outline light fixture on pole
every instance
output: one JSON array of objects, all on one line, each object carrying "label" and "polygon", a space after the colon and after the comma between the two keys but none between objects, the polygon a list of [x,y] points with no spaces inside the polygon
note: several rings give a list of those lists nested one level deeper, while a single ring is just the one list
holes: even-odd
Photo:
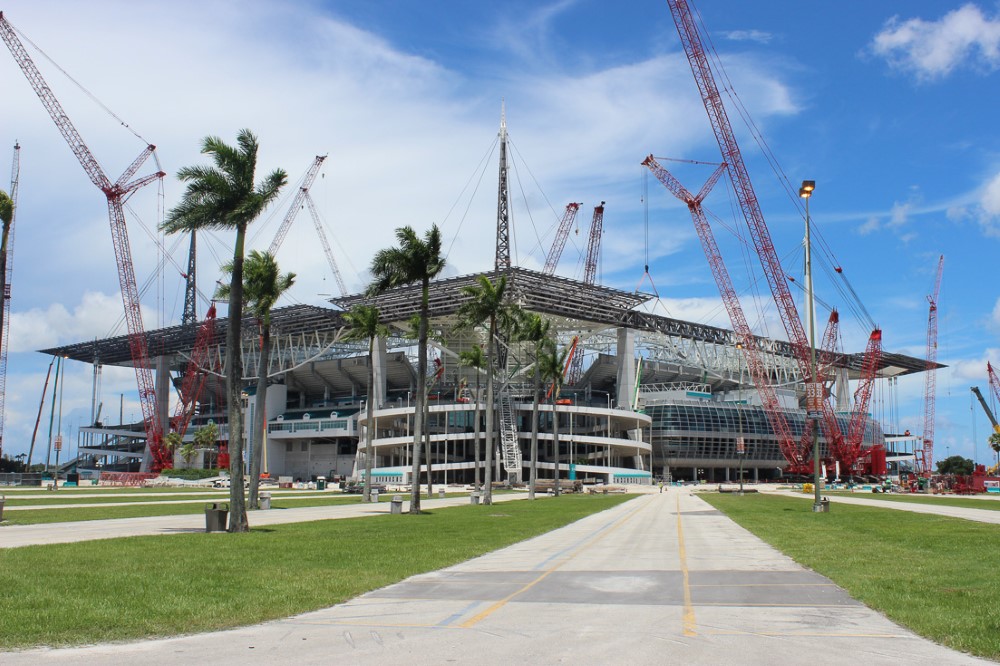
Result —
[{"label": "light fixture on pole", "polygon": [[742,497],[744,493],[743,483],[744,463],[744,458],[746,454],[745,441],[743,434],[742,419],[742,357],[743,345],[739,341],[736,345],[738,360],[739,377],[738,388],[737,415],[738,434],[736,444],[736,452],[739,458],[739,493]]},{"label": "light fixture on pole", "polygon": [[815,180],[803,180],[798,195],[805,200],[805,272],[810,341],[810,374],[806,382],[806,400],[807,420],[813,420],[812,438],[813,460],[814,501],[813,512],[828,512],[828,503],[821,500],[820,484],[819,421],[822,415],[822,403],[823,397],[822,384],[818,380],[815,335],[814,293],[812,275],[809,201],[815,188]]}]

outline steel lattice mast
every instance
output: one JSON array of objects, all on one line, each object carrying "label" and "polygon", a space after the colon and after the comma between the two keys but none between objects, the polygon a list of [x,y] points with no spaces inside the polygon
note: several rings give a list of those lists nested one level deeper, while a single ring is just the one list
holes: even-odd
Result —
[{"label": "steel lattice mast", "polygon": [[[752,240],[783,324],[803,376],[814,382],[810,360],[811,350],[766,223],[706,55],[700,36],[687,0],[667,0],[670,10],[724,161],[729,165],[728,171],[741,212],[747,223]],[[824,429],[830,446],[838,446],[842,436],[832,408],[824,399],[822,405]]]},{"label": "steel lattice mast", "polygon": [[793,436],[790,427],[781,410],[780,403],[765,364],[758,340],[749,325],[715,239],[714,234],[702,208],[702,202],[726,169],[726,163],[721,164],[708,180],[697,195],[693,195],[651,155],[642,162],[668,190],[688,206],[697,233],[731,322],[742,346],[749,373],[759,394],[766,418],[777,438],[780,450],[789,464],[788,471],[792,473],[803,473],[809,470],[809,449],[806,442],[798,443]]},{"label": "steel lattice mast", "polygon": [[6,236],[6,252],[4,274],[5,278],[2,303],[3,321],[0,331],[1,338],[0,343],[0,456],[2,456],[4,441],[6,378],[8,360],[11,294],[11,289],[13,266],[13,253],[15,224],[19,186],[20,154],[20,145],[15,143],[12,162],[9,194],[12,204],[11,220],[5,232]]},{"label": "steel lattice mast", "polygon": [[185,293],[184,304],[181,321],[183,325],[190,326],[197,323],[196,303],[197,281],[197,267],[196,244],[197,232],[193,229],[190,233],[190,241],[188,259],[187,271],[184,275],[185,281]]},{"label": "steel lattice mast", "polygon": [[170,453],[162,445],[163,430],[158,412],[146,337],[143,324],[138,293],[123,207],[125,199],[140,188],[166,175],[161,171],[132,180],[139,169],[155,151],[155,146],[148,144],[116,181],[111,182],[51,90],[16,34],[14,28],[0,11],[0,34],[27,79],[91,181],[106,197],[132,360],[136,372],[139,398],[143,415],[148,447],[154,472],[171,465]]},{"label": "steel lattice mast", "polygon": [[582,203],[568,203],[563,216],[561,220],[548,256],[542,271],[545,275],[552,275],[560,259],[571,228],[581,204]]},{"label": "steel lattice mast", "polygon": [[584,270],[584,283],[588,285],[593,285],[596,281],[596,274],[603,231],[604,202],[602,201],[600,205],[595,207],[592,219],[588,243],[588,248]]},{"label": "steel lattice mast", "polygon": [[937,323],[938,301],[943,270],[944,255],[940,255],[932,294],[928,296],[929,306],[928,322],[924,402],[924,423],[921,455],[919,459],[921,473],[930,474],[933,467],[933,451],[935,424],[936,398],[936,367],[938,327]]},{"label": "steel lattice mast", "polygon": [[286,236],[292,223],[303,205],[305,199],[327,155],[317,155],[308,170],[299,189],[296,194],[277,232],[268,249],[268,253],[275,257]]},{"label": "steel lattice mast", "polygon": [[507,145],[508,139],[504,105],[502,102],[501,113],[501,123],[499,133],[499,146],[500,150],[497,219],[495,269],[497,273],[507,273],[511,267],[511,258],[509,232],[509,194]]}]

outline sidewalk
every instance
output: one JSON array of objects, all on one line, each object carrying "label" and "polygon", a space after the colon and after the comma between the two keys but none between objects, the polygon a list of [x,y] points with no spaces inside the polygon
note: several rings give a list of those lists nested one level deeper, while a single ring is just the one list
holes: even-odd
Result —
[{"label": "sidewalk", "polygon": [[133,664],[140,660],[144,666],[196,663],[242,666],[287,662],[301,664],[471,663],[484,664],[803,664],[988,664],[921,639],[857,602],[829,580],[798,565],[741,528],[685,488],[669,488],[665,493],[647,494],[554,531],[446,569],[423,574],[320,611],[237,630],[136,643],[0,654],[3,664]]}]

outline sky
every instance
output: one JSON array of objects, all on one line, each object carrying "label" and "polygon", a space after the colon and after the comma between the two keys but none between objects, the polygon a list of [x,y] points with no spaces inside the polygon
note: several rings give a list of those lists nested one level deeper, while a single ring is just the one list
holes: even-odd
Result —
[{"label": "sky", "polygon": [[[30,54],[101,165],[113,181],[150,142],[167,177],[130,197],[126,215],[147,330],[180,322],[187,240],[158,234],[156,225],[184,193],[176,170],[205,161],[199,146],[210,134],[232,143],[242,127],[260,138],[259,175],[283,167],[290,177],[286,195],[251,227],[249,248],[267,249],[313,156],[329,155],[311,190],[348,291],[361,290],[372,254],[393,244],[395,227],[440,225],[448,254],[446,276],[480,272],[492,266],[496,220],[497,133],[504,104],[511,145],[512,244],[515,264],[540,269],[566,203],[583,203],[556,273],[579,279],[592,208],[606,201],[598,282],[656,295],[648,307],[658,314],[731,328],[686,208],[639,165],[646,155],[717,164],[720,154],[665,1],[580,0],[484,2],[392,0],[136,2],[117,1],[7,0],[3,14],[21,33]],[[822,3],[696,1],[718,70],[716,74],[770,233],[794,294],[801,300],[804,213],[794,192],[803,178],[818,183],[810,204],[821,327],[830,306],[841,310],[844,350],[862,352],[872,323],[882,327],[885,349],[922,358],[926,354],[928,307],[939,256],[945,256],[940,296],[937,389],[935,459],[957,454],[988,463],[988,422],[968,388],[978,384],[988,395],[985,362],[1000,364],[1000,298],[989,277],[1000,238],[1000,140],[994,121],[1000,95],[1000,2],[935,0]],[[0,52],[0,185],[6,189],[15,140],[21,144],[3,453],[28,451],[49,359],[37,350],[126,332],[104,197],[90,182],[8,52]],[[755,332],[783,339],[784,334],[729,188],[723,180],[704,201],[722,252]],[[339,291],[307,211],[300,211],[276,258],[299,277],[282,304],[323,304]],[[922,432],[924,377],[918,375],[876,388],[872,410],[888,430]],[[69,362],[55,426],[70,443],[91,417],[92,366]],[[139,418],[133,371],[105,367],[99,395],[106,423]],[[199,312],[203,314],[232,247],[230,235],[199,237]],[[708,178],[712,165],[661,161],[693,192]],[[49,395],[33,459],[48,441]],[[857,302],[824,275],[846,275]]]}]

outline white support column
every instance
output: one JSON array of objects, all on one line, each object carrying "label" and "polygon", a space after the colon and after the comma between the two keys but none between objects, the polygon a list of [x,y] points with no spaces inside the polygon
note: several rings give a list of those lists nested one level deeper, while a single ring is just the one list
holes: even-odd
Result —
[{"label": "white support column", "polygon": [[619,328],[617,332],[617,386],[616,405],[621,408],[631,405],[636,379],[635,354],[635,334],[633,329]]}]

